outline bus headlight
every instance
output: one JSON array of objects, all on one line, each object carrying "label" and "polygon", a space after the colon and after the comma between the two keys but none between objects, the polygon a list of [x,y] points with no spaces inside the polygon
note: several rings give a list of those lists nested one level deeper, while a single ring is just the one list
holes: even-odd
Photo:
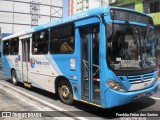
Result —
[{"label": "bus headlight", "polygon": [[115,81],[111,80],[107,80],[106,82],[108,86],[112,89],[116,90],[117,91],[126,92],[126,90],[123,85]]}]

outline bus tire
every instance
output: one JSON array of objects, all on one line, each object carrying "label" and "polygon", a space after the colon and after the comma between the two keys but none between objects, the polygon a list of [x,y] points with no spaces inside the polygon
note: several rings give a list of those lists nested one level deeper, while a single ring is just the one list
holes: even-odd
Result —
[{"label": "bus tire", "polygon": [[18,84],[16,71],[14,70],[12,70],[12,74],[11,79],[13,84],[17,86]]},{"label": "bus tire", "polygon": [[74,102],[73,98],[73,94],[71,86],[69,82],[65,80],[66,81],[61,81],[59,84],[58,89],[58,93],[60,100],[64,103],[69,105],[73,104],[73,100]]}]

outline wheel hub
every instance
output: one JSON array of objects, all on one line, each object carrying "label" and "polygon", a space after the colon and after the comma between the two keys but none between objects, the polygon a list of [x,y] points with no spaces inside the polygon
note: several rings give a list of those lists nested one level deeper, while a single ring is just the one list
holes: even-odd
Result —
[{"label": "wheel hub", "polygon": [[13,78],[13,82],[16,82],[16,78],[13,76],[12,80]]},{"label": "wheel hub", "polygon": [[69,97],[70,93],[70,92],[67,86],[63,85],[61,89],[61,92],[64,99],[65,97],[65,99]]}]

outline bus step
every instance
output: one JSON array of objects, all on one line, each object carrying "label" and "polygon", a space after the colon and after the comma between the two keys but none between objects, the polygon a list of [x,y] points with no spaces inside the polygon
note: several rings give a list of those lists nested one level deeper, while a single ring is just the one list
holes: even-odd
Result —
[{"label": "bus step", "polygon": [[24,86],[30,88],[31,88],[31,83],[24,81]]}]

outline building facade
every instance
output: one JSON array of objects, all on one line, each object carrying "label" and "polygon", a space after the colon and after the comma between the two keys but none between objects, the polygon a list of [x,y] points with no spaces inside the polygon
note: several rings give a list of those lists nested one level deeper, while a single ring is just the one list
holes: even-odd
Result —
[{"label": "building facade", "polygon": [[68,0],[68,16],[71,15],[84,11],[86,11],[86,10],[98,7],[104,6],[108,6],[110,4],[108,3],[116,0]]},{"label": "building facade", "polygon": [[64,1],[60,0],[0,0],[0,24],[1,32],[4,33],[11,33],[11,34],[31,28],[31,27],[46,23],[62,17],[62,8],[63,10],[62,3]]},{"label": "building facade", "polygon": [[116,0],[116,2],[109,5],[112,6],[117,6],[121,7],[128,8],[136,10],[140,12],[143,12],[149,15],[153,18],[154,24],[155,24],[157,37],[159,40],[160,42],[160,0]]}]

